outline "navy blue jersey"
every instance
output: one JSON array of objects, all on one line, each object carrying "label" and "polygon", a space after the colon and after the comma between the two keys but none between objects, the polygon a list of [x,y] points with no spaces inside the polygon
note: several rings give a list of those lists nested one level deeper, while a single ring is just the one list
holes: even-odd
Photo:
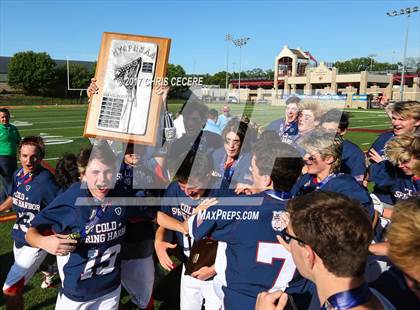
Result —
[{"label": "navy blue jersey", "polygon": [[[394,133],[391,131],[387,131],[389,132],[382,133],[375,141],[372,145],[371,148],[375,149],[384,159],[386,159],[385,152],[385,147],[387,142],[394,137]],[[385,188],[381,188],[375,185],[373,191],[373,193],[383,202],[389,204],[393,204],[393,199],[389,189]],[[378,163],[371,162],[369,169],[369,181],[373,181],[376,178],[374,174],[378,172],[381,168]]]},{"label": "navy blue jersey", "polygon": [[250,183],[251,174],[249,169],[251,165],[251,159],[252,157],[250,153],[241,153],[237,159],[229,167],[225,167],[227,157],[225,149],[222,147],[217,150],[212,154],[213,160],[213,168],[218,177],[222,178],[221,188],[228,189],[229,187],[234,188],[237,183]]},{"label": "navy blue jersey", "polygon": [[296,120],[289,125],[287,126],[284,118],[280,118],[280,119],[275,120],[268,125],[265,129],[265,131],[275,131],[280,137],[282,142],[289,144],[292,144],[296,139],[299,131],[298,128],[298,121]]},{"label": "navy blue jersey", "polygon": [[298,180],[292,189],[292,195],[297,196],[303,195],[312,192],[316,190],[320,190],[332,192],[340,193],[358,201],[361,203],[368,213],[372,220],[374,216],[374,212],[373,203],[367,190],[361,185],[352,177],[349,175],[343,174],[339,174],[329,178],[328,182],[321,183],[317,182],[316,176],[309,174],[303,174]]},{"label": "navy blue jersey", "polygon": [[41,167],[37,172],[24,175],[23,168],[16,171],[13,175],[13,183],[9,190],[9,196],[11,196],[13,200],[13,204],[12,208],[16,213],[17,219],[12,231],[12,237],[14,240],[17,247],[28,245],[25,240],[25,235],[34,217],[54,199],[58,192],[59,188],[55,181],[54,176],[46,169]]},{"label": "navy blue jersey", "polygon": [[371,168],[372,175],[372,179],[379,190],[386,191],[391,193],[391,204],[394,204],[401,200],[405,200],[411,197],[418,196],[420,189],[420,179],[415,177],[406,175],[401,169],[397,167],[392,165],[388,160],[384,160],[378,164],[372,165]]},{"label": "navy blue jersey", "polygon": [[[161,206],[161,211],[174,218],[181,222],[183,222],[189,218],[193,213],[194,210],[199,203],[199,200],[195,200],[186,195],[181,189],[177,181],[175,181],[170,184],[165,192],[164,197],[164,203],[166,204]],[[176,232],[177,240],[178,244],[183,251],[184,255],[185,255],[184,259],[189,256],[189,252],[193,242],[193,238],[186,236],[179,232]],[[207,197],[219,197],[225,195],[225,191],[216,189],[210,189],[202,196]],[[213,184],[221,181],[219,179],[211,184]]]},{"label": "navy blue jersey", "polygon": [[[85,237],[78,243],[75,251],[65,256],[58,256],[57,260],[63,285],[62,290],[66,297],[76,301],[86,301],[98,298],[116,289],[120,284],[120,261],[121,243],[125,235],[126,207],[112,203],[112,197],[124,197],[125,193],[116,188],[107,194],[107,205],[102,215]],[[59,196],[46,208],[39,213],[33,221],[32,226],[42,233],[50,231],[61,234],[78,233],[85,231],[85,227],[90,224],[95,217],[95,211],[101,206],[83,205],[75,202],[79,198],[93,198],[87,189],[81,188],[81,182],[72,185],[66,192]]]},{"label": "navy blue jersey", "polygon": [[223,206],[217,205],[210,207],[207,211],[194,216],[190,221],[190,233],[196,239],[200,239],[210,234],[213,239],[226,242],[227,246],[225,251],[227,263],[224,276],[225,282],[223,288],[225,309],[254,309],[257,295],[263,291],[286,290],[289,294],[301,293],[306,283],[296,272],[296,268],[291,255],[278,241],[276,237],[280,231],[286,228],[288,221],[288,214],[284,211],[287,200],[272,196],[268,192],[246,197],[250,199],[257,199],[262,204],[255,206]]},{"label": "navy blue jersey", "polygon": [[366,158],[364,153],[357,145],[353,143],[348,140],[343,140],[342,145],[342,152],[340,172],[348,174],[352,176],[359,182],[363,181],[366,170]]},{"label": "navy blue jersey", "polygon": [[371,148],[375,149],[379,154],[379,155],[384,156],[385,154],[384,155],[385,146],[388,141],[394,137],[394,135],[393,131],[389,131],[384,133],[383,133],[380,135],[379,136],[372,145]]},{"label": "navy blue jersey", "polygon": [[[142,163],[141,165],[134,167],[123,162],[117,175],[117,184],[122,186],[130,197],[160,197],[159,181],[153,172],[154,168],[150,161],[146,163]],[[125,242],[132,243],[139,243],[146,240],[154,240],[154,221],[157,209],[155,206],[146,206],[142,208],[149,215],[145,217],[139,217],[136,208],[129,208],[128,213],[128,220],[126,226]],[[146,255],[142,251],[142,256]],[[133,209],[134,212],[130,212]]]}]

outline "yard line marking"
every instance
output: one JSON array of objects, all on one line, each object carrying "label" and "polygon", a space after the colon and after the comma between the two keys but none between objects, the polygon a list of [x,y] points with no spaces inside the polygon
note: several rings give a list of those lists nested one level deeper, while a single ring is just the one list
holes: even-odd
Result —
[{"label": "yard line marking", "polygon": [[54,158],[49,158],[43,159],[44,161],[48,161],[57,160],[61,157],[52,157]]},{"label": "yard line marking", "polygon": [[374,124],[376,125],[372,125],[362,126],[360,125],[356,127],[349,127],[349,129],[362,129],[372,127],[385,127],[390,128],[392,127],[391,124]]},{"label": "yard line marking", "polygon": [[84,118],[83,121],[82,119],[81,121],[79,116],[79,120],[74,120],[58,121],[54,121],[38,122],[34,123],[37,124],[42,124],[57,123],[62,123],[77,122],[85,122]]},{"label": "yard line marking", "polygon": [[71,129],[80,128],[84,128],[84,126],[70,126],[68,127],[57,127],[41,128],[37,128],[25,129],[21,129],[19,130],[20,132],[25,131],[38,131],[45,130],[43,131],[54,129],[56,130],[61,129]]}]

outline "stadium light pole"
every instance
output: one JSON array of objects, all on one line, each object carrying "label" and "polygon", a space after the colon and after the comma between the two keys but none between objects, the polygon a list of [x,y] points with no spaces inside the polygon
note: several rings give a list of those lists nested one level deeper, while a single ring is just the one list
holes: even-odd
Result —
[{"label": "stadium light pole", "polygon": [[245,37],[245,38],[234,39],[233,41],[234,45],[240,49],[239,68],[238,88],[238,93],[239,99],[238,97],[238,102],[240,102],[240,88],[241,68],[241,67],[242,47],[247,44],[247,43],[250,39],[249,37]]},{"label": "stadium light pole", "polygon": [[225,37],[226,45],[226,86],[225,86],[227,91],[228,87],[228,81],[229,63],[229,42],[233,40],[233,36],[232,35],[228,33]]},{"label": "stadium light pole", "polygon": [[374,57],[378,56],[376,55],[378,54],[368,54],[370,55],[366,55],[370,58],[370,70],[372,73],[372,68]]},{"label": "stadium light pole", "polygon": [[406,54],[408,37],[409,27],[409,20],[410,14],[414,13],[419,11],[418,7],[416,6],[412,8],[409,7],[398,10],[391,11],[386,13],[389,17],[395,17],[401,15],[407,15],[406,30],[404,45],[403,55],[402,70],[401,76],[400,93],[400,100],[403,100],[404,92],[404,78],[405,70]]}]

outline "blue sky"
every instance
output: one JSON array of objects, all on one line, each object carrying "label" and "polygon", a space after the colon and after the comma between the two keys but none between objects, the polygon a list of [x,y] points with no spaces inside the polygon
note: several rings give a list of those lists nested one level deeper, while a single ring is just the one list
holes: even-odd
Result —
[{"label": "blue sky", "polygon": [[[169,62],[182,65],[188,73],[212,73],[226,69],[226,44],[224,38],[227,32],[236,37],[250,37],[250,41],[242,50],[242,70],[255,68],[272,69],[275,57],[284,45],[310,51],[318,61],[334,61],[376,54],[376,60],[394,62],[401,61],[407,17],[387,17],[386,11],[407,7],[420,6],[420,1],[366,1],[362,0],[344,1],[315,0],[311,1],[180,1],[93,1],[89,0],[79,1],[12,1],[0,0],[0,56],[10,56],[19,51],[31,50],[49,53],[53,58],[61,59],[96,60],[99,50],[102,32],[107,31],[165,37],[173,39]],[[411,15],[407,56],[420,56],[420,12]],[[231,43],[229,48],[230,54],[230,71],[235,61],[235,70],[238,70],[239,50]]]}]

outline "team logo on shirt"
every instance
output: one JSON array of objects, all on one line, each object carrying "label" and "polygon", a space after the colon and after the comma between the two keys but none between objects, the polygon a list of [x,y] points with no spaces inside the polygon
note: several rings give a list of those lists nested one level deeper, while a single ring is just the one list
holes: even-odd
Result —
[{"label": "team logo on shirt", "polygon": [[115,208],[115,212],[118,216],[121,215],[122,209],[120,207],[116,207],[118,208]]},{"label": "team logo on shirt", "polygon": [[26,185],[25,188],[26,191],[28,191],[32,188],[31,187],[30,185]]},{"label": "team logo on shirt", "polygon": [[277,231],[281,231],[285,229],[287,227],[289,220],[289,214],[285,211],[273,211],[273,213],[272,222],[271,220],[273,230]]}]

